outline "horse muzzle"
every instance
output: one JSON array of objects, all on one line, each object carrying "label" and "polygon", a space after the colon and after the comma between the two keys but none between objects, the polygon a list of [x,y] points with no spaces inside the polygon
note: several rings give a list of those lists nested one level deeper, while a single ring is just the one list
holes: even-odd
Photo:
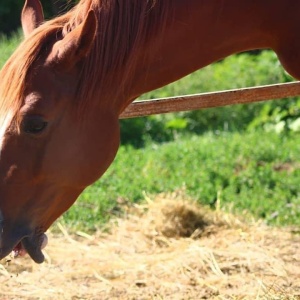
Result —
[{"label": "horse muzzle", "polygon": [[28,253],[31,258],[37,263],[42,263],[44,260],[44,256],[41,250],[47,245],[47,237],[45,233],[36,231],[36,230],[32,231],[21,225],[12,227],[7,226],[1,222],[0,229],[0,260],[4,258],[8,255],[13,251],[17,254],[20,252],[24,253]]}]

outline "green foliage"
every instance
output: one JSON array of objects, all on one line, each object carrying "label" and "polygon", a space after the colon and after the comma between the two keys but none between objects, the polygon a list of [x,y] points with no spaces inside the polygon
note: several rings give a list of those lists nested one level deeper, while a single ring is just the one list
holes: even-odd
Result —
[{"label": "green foliage", "polygon": [[274,131],[278,133],[292,131],[296,132],[300,132],[300,97],[293,97],[295,98],[281,100],[265,103],[259,113],[250,123],[247,130],[254,130],[258,128],[263,128],[267,131]]},{"label": "green foliage", "polygon": [[296,135],[278,135],[274,133],[228,133],[219,135],[209,134],[182,139],[160,145],[152,143],[142,149],[122,146],[113,165],[102,178],[92,186],[87,189],[73,207],[68,211],[64,217],[65,222],[74,229],[92,230],[100,225],[113,215],[120,214],[119,201],[139,202],[144,197],[144,192],[151,194],[172,191],[185,187],[188,194],[201,203],[215,207],[217,200],[221,207],[240,213],[245,210],[250,211],[255,218],[264,218],[267,223],[281,225],[296,224],[300,225],[300,193],[299,189],[300,177],[300,146]]},{"label": "green foliage", "polygon": [[141,118],[122,120],[120,126],[121,124],[121,144],[130,144],[136,147],[143,147],[147,141],[163,142],[167,140],[172,140],[172,131],[166,130],[166,125],[154,116],[151,116],[146,118]]},{"label": "green foliage", "polygon": [[4,35],[0,35],[0,54],[1,52],[0,59],[0,68],[2,68],[2,67],[7,60],[15,49],[16,49],[20,42],[22,38],[22,36],[21,32],[19,32],[12,34],[12,35],[9,39],[5,36]]}]

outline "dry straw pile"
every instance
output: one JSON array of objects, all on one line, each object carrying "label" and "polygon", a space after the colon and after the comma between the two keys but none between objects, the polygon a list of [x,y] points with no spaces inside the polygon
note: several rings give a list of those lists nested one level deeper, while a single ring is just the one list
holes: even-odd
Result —
[{"label": "dry straw pile", "polygon": [[270,228],[258,223],[249,224],[219,210],[213,212],[198,206],[179,193],[157,196],[153,201],[148,199],[147,204],[130,209],[128,217],[114,221],[110,234],[99,233],[93,236],[79,232],[75,235],[70,236],[63,227],[61,236],[50,234],[50,243],[46,250],[47,262],[41,265],[35,265],[28,259],[16,259],[8,263],[4,261],[0,265],[0,299],[129,299],[133,300],[156,299],[300,299],[300,235],[291,229],[282,229]]}]

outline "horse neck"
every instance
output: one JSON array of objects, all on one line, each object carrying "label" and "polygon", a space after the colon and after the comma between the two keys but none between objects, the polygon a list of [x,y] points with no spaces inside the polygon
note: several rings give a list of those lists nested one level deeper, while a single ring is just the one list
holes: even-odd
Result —
[{"label": "horse neck", "polygon": [[[271,48],[276,51],[286,68],[294,63],[289,61],[285,64],[284,60],[288,60],[287,55],[283,54],[286,45],[292,41],[293,36],[288,28],[294,28],[293,33],[299,32],[298,17],[300,10],[300,1],[286,0],[271,0],[267,1],[255,0],[228,0],[224,1],[216,0],[205,1],[193,0],[173,0],[170,11],[167,16],[166,27],[160,30],[147,39],[136,51],[137,63],[131,81],[131,95],[120,104],[120,110],[124,109],[134,98],[146,92],[160,87],[176,80],[192,72],[235,53],[253,49]],[[292,75],[300,77],[299,70]],[[287,41],[287,31],[292,39]],[[299,54],[300,48],[298,44],[296,48]],[[299,55],[297,54],[298,66],[300,61]]]}]

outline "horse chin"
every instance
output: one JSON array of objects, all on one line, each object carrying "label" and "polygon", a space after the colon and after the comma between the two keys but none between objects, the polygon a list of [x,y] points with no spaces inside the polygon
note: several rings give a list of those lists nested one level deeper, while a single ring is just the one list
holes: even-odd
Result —
[{"label": "horse chin", "polygon": [[14,249],[15,256],[24,256],[27,252],[31,258],[37,263],[41,263],[44,262],[44,254],[42,253],[42,249],[46,247],[48,239],[46,235],[47,234],[42,233],[42,234],[30,236],[28,237],[24,237],[21,241]]}]

